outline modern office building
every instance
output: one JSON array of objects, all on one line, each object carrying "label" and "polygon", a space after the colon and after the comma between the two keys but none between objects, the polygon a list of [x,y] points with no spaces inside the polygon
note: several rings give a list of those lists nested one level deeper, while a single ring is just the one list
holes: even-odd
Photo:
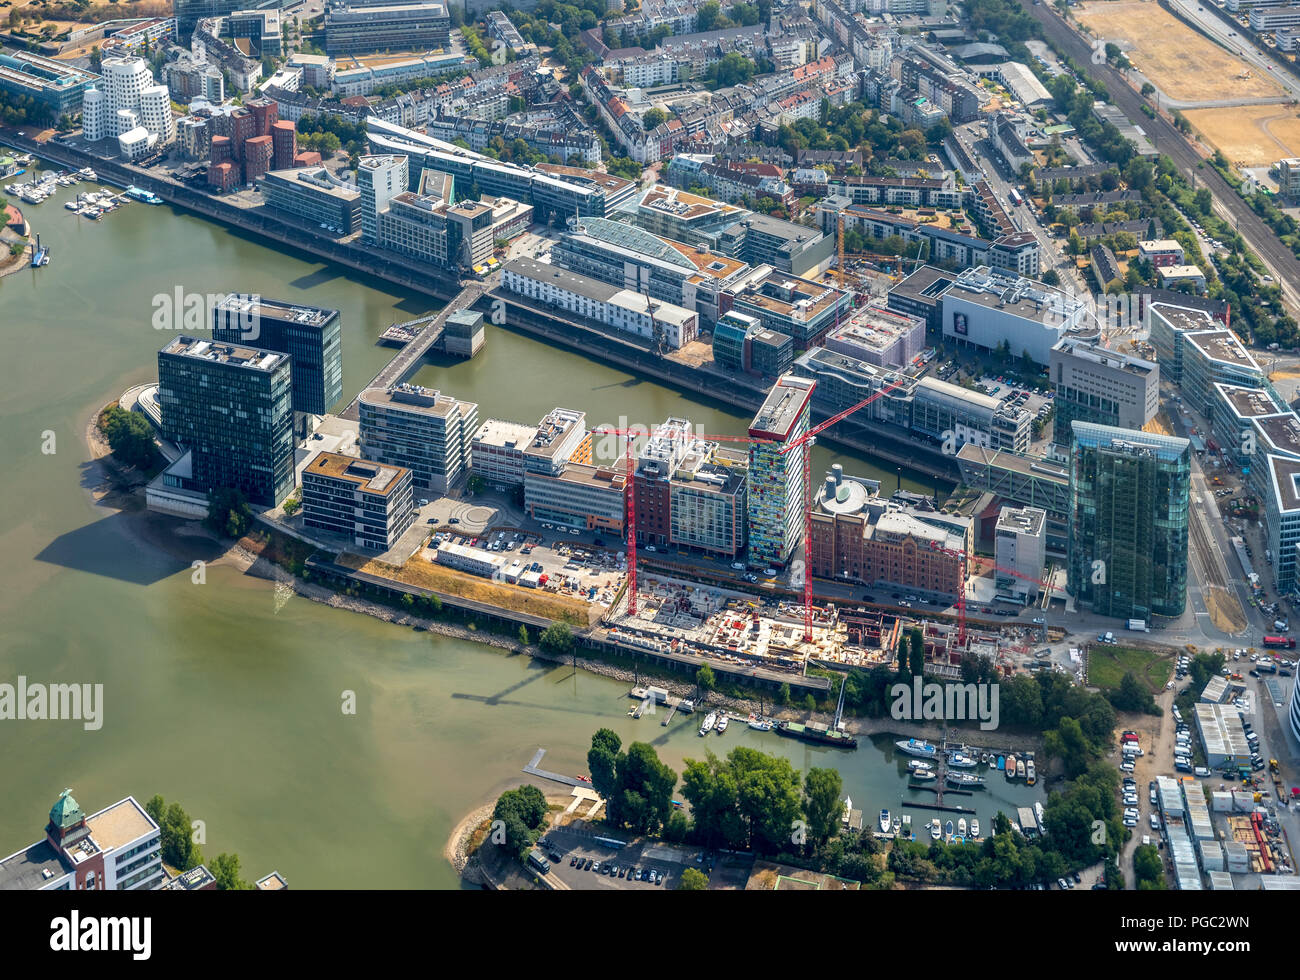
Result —
[{"label": "modern office building", "polygon": [[626,497],[627,463],[625,457],[608,464],[569,462],[558,472],[546,472],[539,469],[525,469],[525,510],[530,518],[570,528],[610,532],[614,535],[623,535],[626,524]]},{"label": "modern office building", "polygon": [[924,377],[915,383],[908,398],[911,406],[910,427],[913,432],[958,449],[971,442],[982,447],[1023,453],[1028,451],[1032,440],[1032,418],[1027,411],[988,395],[929,377]]},{"label": "modern office building", "polygon": [[505,289],[540,303],[567,311],[591,322],[610,328],[615,332],[637,336],[651,343],[657,351],[675,350],[695,340],[698,334],[699,314],[667,302],[655,301],[642,294],[568,271],[555,265],[520,256],[503,267],[502,284]]},{"label": "modern office building", "polygon": [[447,353],[472,357],[480,351],[485,341],[484,317],[481,312],[470,310],[460,310],[448,316],[445,324],[444,341]]},{"label": "modern office building", "polygon": [[155,889],[167,879],[161,860],[161,829],[134,797],[130,796],[87,817],[69,790],[65,789],[51,808],[42,839],[0,860],[0,890],[99,891],[141,891]]},{"label": "modern office building", "polygon": [[538,430],[536,425],[526,425],[498,419],[487,419],[471,439],[471,469],[473,474],[482,478],[488,485],[504,488],[524,485],[524,452],[531,444]]},{"label": "modern office building", "polygon": [[1056,393],[1054,408],[1055,442],[1068,447],[1071,437],[1071,422],[1075,420],[1129,429],[1142,429],[1159,411],[1159,367],[1157,363],[1108,349],[1100,343],[1067,337],[1051,348],[1049,365],[1050,379]]},{"label": "modern office building", "polygon": [[778,271],[793,276],[815,278],[828,268],[835,253],[834,238],[815,228],[757,213],[751,213],[719,232],[714,247],[720,253],[743,261],[751,266],[769,265]]},{"label": "modern office building", "polygon": [[1297,547],[1300,543],[1300,419],[1294,411],[1252,420],[1254,436],[1253,452],[1246,456],[1247,479],[1249,488],[1263,504],[1266,541],[1265,561],[1271,561],[1278,592],[1295,591],[1297,584]]},{"label": "modern office building", "polygon": [[962,485],[992,494],[995,502],[1042,509],[1047,514],[1046,547],[1049,552],[1065,556],[1068,545],[1068,518],[1070,498],[1069,473],[1058,466],[1028,455],[988,449],[968,443],[956,453]]},{"label": "modern office building", "polygon": [[786,374],[775,383],[749,427],[750,447],[747,496],[749,532],[749,564],[782,567],[794,556],[795,549],[802,539],[805,495],[803,454],[812,448],[803,440],[810,428],[810,407],[815,381]]},{"label": "modern office building", "polygon": [[330,452],[320,452],[304,468],[302,474],[302,508],[304,524],[349,538],[354,545],[371,551],[384,552],[393,547],[415,519],[411,471],[401,466],[392,466]]},{"label": "modern office building", "polygon": [[[881,393],[888,385],[900,381],[897,375],[848,355],[837,353],[826,348],[814,347],[795,360],[793,373],[816,380],[817,384],[813,396],[813,406],[826,416],[837,414],[874,397],[873,401],[861,407],[844,424],[871,421],[883,421],[910,427],[911,417],[910,398],[895,399]],[[904,387],[898,390],[901,395],[907,395]]]},{"label": "modern office building", "polygon": [[532,472],[557,477],[571,462],[588,465],[593,463],[591,434],[586,429],[584,412],[557,407],[545,416],[533,430],[531,441],[523,449],[523,467],[525,475]]},{"label": "modern office building", "polygon": [[228,344],[182,335],[169,342],[159,353],[158,405],[162,414],[162,436],[180,445],[187,452],[163,474],[165,486],[204,494],[219,487],[240,490],[250,503],[268,507],[280,504],[295,486],[291,361],[290,355],[242,344]]},{"label": "modern office building", "polygon": [[995,530],[995,584],[998,596],[1012,598],[1025,603],[1033,602],[1039,592],[1046,562],[1046,545],[1047,513],[1040,508],[1003,506],[999,514]]},{"label": "modern office building", "polygon": [[1184,338],[1180,389],[1190,404],[1206,417],[1212,417],[1216,398],[1214,386],[1219,383],[1250,388],[1263,388],[1267,385],[1266,372],[1231,330],[1220,329],[1212,331],[1189,333]]},{"label": "modern office building", "polygon": [[292,404],[295,412],[312,415],[325,415],[342,397],[342,360],[341,317],[338,310],[313,307],[257,297],[228,294],[213,309],[213,341],[222,343],[247,344],[289,355],[292,363]]},{"label": "modern office building", "polygon": [[716,366],[729,370],[760,375],[766,377],[776,377],[789,370],[794,358],[793,337],[766,328],[755,318],[733,310],[722,315],[714,326],[712,346],[713,359]]},{"label": "modern office building", "polygon": [[222,17],[240,11],[251,9],[281,9],[292,5],[290,0],[220,0],[174,0],[174,12],[177,22],[177,33],[179,37],[188,38],[200,19]]},{"label": "modern office building", "polygon": [[712,325],[721,314],[728,311],[729,293],[739,287],[749,269],[743,261],[710,252],[703,248],[660,238],[636,226],[600,218],[581,218],[556,242],[551,251],[551,262],[563,269],[699,313],[701,328]]},{"label": "modern office building", "polygon": [[734,292],[733,311],[755,318],[765,328],[793,337],[795,351],[802,351],[822,343],[829,332],[850,314],[852,299],[847,291],[780,272],[771,271],[764,275],[748,279],[742,288]]},{"label": "modern office building", "polygon": [[656,428],[637,457],[633,480],[633,492],[638,544],[691,549],[717,556],[733,558],[744,549],[746,541],[746,455],[700,439],[693,432],[688,420],[672,417]]},{"label": "modern office building", "polygon": [[1225,326],[1208,311],[1190,306],[1184,307],[1162,302],[1152,302],[1145,305],[1144,314],[1148,319],[1150,328],[1149,339],[1156,350],[1162,378],[1180,387],[1183,379],[1183,362],[1187,336],[1194,333],[1221,331]]},{"label": "modern office building", "polygon": [[363,458],[410,469],[415,487],[444,494],[461,483],[470,473],[473,435],[478,429],[478,404],[458,400],[435,390],[404,382],[388,388],[368,388],[359,395],[360,447]]},{"label": "modern office building", "polygon": [[1091,602],[1094,613],[1121,618],[1143,618],[1180,616],[1185,609],[1188,577],[1188,547],[1190,443],[1184,439],[1074,421],[1071,455],[1070,490],[1069,590],[1077,597]]},{"label": "modern office building", "polygon": [[1005,345],[1011,355],[1017,357],[1025,353],[1038,364],[1048,366],[1051,348],[1067,335],[1093,340],[1100,335],[1085,303],[1063,290],[988,268],[969,269],[956,276],[942,296],[942,336],[960,345],[969,345],[984,351],[994,351]]},{"label": "modern office building", "polygon": [[1272,388],[1255,388],[1216,383],[1213,391],[1211,421],[1213,437],[1232,464],[1249,473],[1249,466],[1258,459],[1254,422],[1274,416],[1286,416],[1292,414]]},{"label": "modern office building", "polygon": [[397,52],[444,50],[449,47],[450,18],[445,4],[438,2],[374,5],[345,0],[329,7],[325,14],[325,50],[329,56],[390,51]]},{"label": "modern office building", "polygon": [[925,322],[918,317],[889,310],[878,306],[869,305],[853,311],[842,324],[832,329],[825,339],[825,346],[830,350],[853,357],[871,365],[895,368],[907,367],[925,348]]},{"label": "modern office building", "polygon": [[688,244],[715,247],[718,236],[723,230],[751,213],[740,207],[697,195],[672,187],[656,184],[643,192],[636,206],[635,215],[637,225],[654,235]]},{"label": "modern office building", "polygon": [[129,158],[137,158],[146,154],[136,149],[142,145],[146,151],[162,148],[175,139],[176,131],[169,92],[166,86],[155,82],[149,62],[139,57],[103,58],[100,79],[83,94],[83,135],[88,142],[95,142],[108,138],[117,138],[123,154]]},{"label": "modern office building", "polygon": [[323,224],[340,230],[342,234],[351,234],[361,228],[361,193],[356,185],[339,179],[322,166],[310,166],[298,168],[269,171],[256,180],[264,203],[270,209],[294,216],[314,226]]},{"label": "modern office building", "polygon": [[25,51],[0,50],[0,90],[15,96],[28,97],[49,110],[53,122],[63,115],[74,117],[81,112],[84,92],[94,85],[100,77],[91,72],[79,69],[66,62],[53,60]]},{"label": "modern office building", "polygon": [[408,159],[405,155],[387,154],[364,156],[359,160],[357,172],[357,185],[360,192],[362,239],[364,243],[373,245],[379,243],[379,214],[386,210],[391,200],[408,190]]}]

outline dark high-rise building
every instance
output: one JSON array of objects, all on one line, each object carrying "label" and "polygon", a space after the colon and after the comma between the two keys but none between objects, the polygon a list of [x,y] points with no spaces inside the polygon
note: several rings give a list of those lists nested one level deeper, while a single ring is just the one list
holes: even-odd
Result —
[{"label": "dark high-rise building", "polygon": [[239,294],[229,294],[213,309],[213,341],[248,344],[289,355],[292,362],[292,405],[295,412],[319,415],[327,413],[342,396],[341,318],[338,310],[311,307]]},{"label": "dark high-rise building", "polygon": [[1078,421],[1072,423],[1068,560],[1070,592],[1091,602],[1094,613],[1121,618],[1181,615],[1185,609],[1188,572],[1188,544],[1190,448],[1189,440]]},{"label": "dark high-rise building", "polygon": [[222,488],[240,489],[251,503],[272,507],[285,499],[294,488],[293,411],[291,401],[291,361],[287,354],[241,344],[229,344],[180,335],[160,351],[158,401],[162,417],[162,435],[190,452],[189,469],[173,466],[168,470],[168,485],[199,492]]}]

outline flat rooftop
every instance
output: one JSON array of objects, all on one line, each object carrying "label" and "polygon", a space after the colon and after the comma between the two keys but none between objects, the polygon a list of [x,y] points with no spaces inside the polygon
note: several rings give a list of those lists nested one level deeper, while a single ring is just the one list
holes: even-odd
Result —
[{"label": "flat rooftop", "polygon": [[529,446],[537,432],[537,427],[499,419],[488,419],[480,427],[473,437],[473,443],[502,448],[514,448],[521,451]]},{"label": "flat rooftop", "polygon": [[442,419],[446,419],[459,410],[463,403],[449,395],[444,395],[440,391],[408,383],[403,383],[386,388],[367,388],[359,395],[359,401],[365,404]]},{"label": "flat rooftop", "polygon": [[532,437],[525,450],[529,455],[553,457],[567,437],[576,429],[581,430],[585,423],[585,413],[580,411],[556,408],[546,415],[532,431]]},{"label": "flat rooftop", "polygon": [[1106,367],[1132,374],[1138,377],[1146,377],[1156,370],[1156,363],[1112,350],[1094,341],[1066,337],[1054,346],[1054,350],[1066,355],[1078,358]]},{"label": "flat rooftop", "polygon": [[1020,454],[977,446],[968,441],[958,451],[957,458],[1001,470],[1065,485],[1069,484],[1069,474],[1067,470],[1042,460]]},{"label": "flat rooftop", "polygon": [[653,185],[641,198],[638,207],[684,221],[700,220],[710,216],[721,217],[732,215],[738,217],[746,213],[744,209],[708,198],[695,195],[679,189],[662,185]]},{"label": "flat rooftop", "polygon": [[853,313],[850,319],[828,335],[828,340],[840,340],[877,351],[882,351],[894,344],[900,338],[918,328],[923,328],[923,322],[917,317],[887,310],[877,306],[868,306]]},{"label": "flat rooftop", "polygon": [[143,808],[129,797],[87,818],[86,823],[95,841],[105,851],[121,847],[145,836],[156,829],[156,825]]},{"label": "flat rooftop", "polygon": [[811,380],[785,374],[778,380],[769,392],[762,406],[752,421],[748,431],[750,436],[757,437],[765,436],[784,441],[788,438],[804,409],[808,405],[815,382]]},{"label": "flat rooftop", "polygon": [[922,299],[932,303],[936,302],[956,280],[956,275],[940,268],[926,265],[916,270],[904,279],[890,288],[889,293],[916,299]]},{"label": "flat rooftop", "polygon": [[218,363],[238,368],[266,373],[273,371],[288,363],[289,355],[240,344],[217,342],[180,335],[162,349],[161,354],[214,363]]},{"label": "flat rooftop", "polygon": [[1268,455],[1267,460],[1276,493],[1279,511],[1284,513],[1300,509],[1300,459]]},{"label": "flat rooftop", "polygon": [[352,483],[360,492],[386,497],[402,482],[401,477],[411,471],[403,467],[388,465],[331,452],[321,452],[303,469],[303,475],[312,474]]},{"label": "flat rooftop", "polygon": [[1244,419],[1257,418],[1279,414],[1279,407],[1267,393],[1262,390],[1215,382],[1215,387],[1230,405],[1238,416]]},{"label": "flat rooftop", "polygon": [[736,297],[736,301],[751,304],[776,315],[797,321],[810,321],[834,308],[835,304],[846,294],[838,289],[778,271],[773,271],[759,280],[751,282]]},{"label": "flat rooftop", "polygon": [[1204,274],[1198,266],[1183,264],[1158,267],[1156,271],[1161,278],[1166,279],[1204,279]]},{"label": "flat rooftop", "polygon": [[1209,330],[1218,330],[1222,324],[1205,310],[1177,306],[1165,303],[1151,303],[1148,309],[1160,316],[1176,330],[1191,332]]},{"label": "flat rooftop", "polygon": [[1045,527],[1046,512],[1039,508],[1028,508],[1002,507],[996,527],[997,532],[1006,532],[1019,534],[1040,535]]},{"label": "flat rooftop", "polygon": [[744,261],[715,253],[699,247],[667,239],[662,240],[693,263],[699,273],[716,279],[725,280],[748,266]]},{"label": "flat rooftop", "polygon": [[1300,457],[1300,420],[1294,412],[1285,412],[1256,419],[1254,423],[1263,434],[1266,444],[1284,454]]},{"label": "flat rooftop", "polygon": [[328,323],[339,315],[339,310],[291,303],[255,296],[231,293],[222,298],[213,309],[217,312],[231,312],[259,317],[263,316],[288,323],[293,323],[311,326],[321,326]]},{"label": "flat rooftop", "polygon": [[561,178],[572,178],[588,182],[605,190],[608,196],[637,186],[632,181],[604,172],[552,163],[540,163],[534,166],[537,171]]},{"label": "flat rooftop", "polygon": [[1245,348],[1235,334],[1229,330],[1222,329],[1214,331],[1191,333],[1186,336],[1187,342],[1199,350],[1206,358],[1244,367],[1259,367],[1254,359]]},{"label": "flat rooftop", "polygon": [[287,888],[287,882],[276,870],[256,881],[256,890],[282,890]]}]

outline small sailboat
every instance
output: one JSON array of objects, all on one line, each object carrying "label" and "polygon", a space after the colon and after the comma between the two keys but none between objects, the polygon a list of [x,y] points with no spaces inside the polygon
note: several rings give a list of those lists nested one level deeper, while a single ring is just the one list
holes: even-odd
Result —
[{"label": "small sailboat", "polygon": [[850,823],[852,807],[852,802],[851,797],[846,794],[843,805],[843,811],[841,819],[843,824],[847,825]]},{"label": "small sailboat", "polygon": [[748,723],[750,728],[759,731],[765,732],[772,730],[772,725],[770,721],[758,718],[752,718]]},{"label": "small sailboat", "polygon": [[938,840],[942,837],[942,832],[939,819],[935,817],[931,822],[931,835],[933,840]]},{"label": "small sailboat", "polygon": [[957,827],[957,832],[960,837],[964,838],[967,834],[967,820],[963,817],[958,820]]},{"label": "small sailboat", "polygon": [[728,725],[729,721],[728,715],[724,712],[719,714],[715,729],[719,735],[724,734]]},{"label": "small sailboat", "polygon": [[970,826],[970,834],[973,839],[979,839],[980,835],[980,826],[978,818],[972,818]]},{"label": "small sailboat", "polygon": [[891,817],[889,809],[881,809],[879,816],[879,825],[882,833],[888,833],[891,825]]},{"label": "small sailboat", "polygon": [[712,730],[717,720],[717,716],[715,712],[710,712],[705,718],[700,728],[699,732],[700,736],[705,736]]}]

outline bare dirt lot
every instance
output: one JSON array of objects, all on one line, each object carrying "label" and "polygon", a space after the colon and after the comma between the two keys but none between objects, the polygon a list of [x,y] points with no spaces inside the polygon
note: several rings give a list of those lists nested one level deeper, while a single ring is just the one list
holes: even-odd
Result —
[{"label": "bare dirt lot", "polygon": [[1295,105],[1267,105],[1226,108],[1187,110],[1184,114],[1205,140],[1222,150],[1229,161],[1241,166],[1255,166],[1271,164],[1284,157],[1293,157],[1300,153],[1300,119]]},{"label": "bare dirt lot", "polygon": [[1203,101],[1283,95],[1283,90],[1273,81],[1197,33],[1150,0],[1117,0],[1113,2],[1090,3],[1076,8],[1075,17],[1099,39],[1118,44],[1133,64],[1170,98],[1189,101]]}]

